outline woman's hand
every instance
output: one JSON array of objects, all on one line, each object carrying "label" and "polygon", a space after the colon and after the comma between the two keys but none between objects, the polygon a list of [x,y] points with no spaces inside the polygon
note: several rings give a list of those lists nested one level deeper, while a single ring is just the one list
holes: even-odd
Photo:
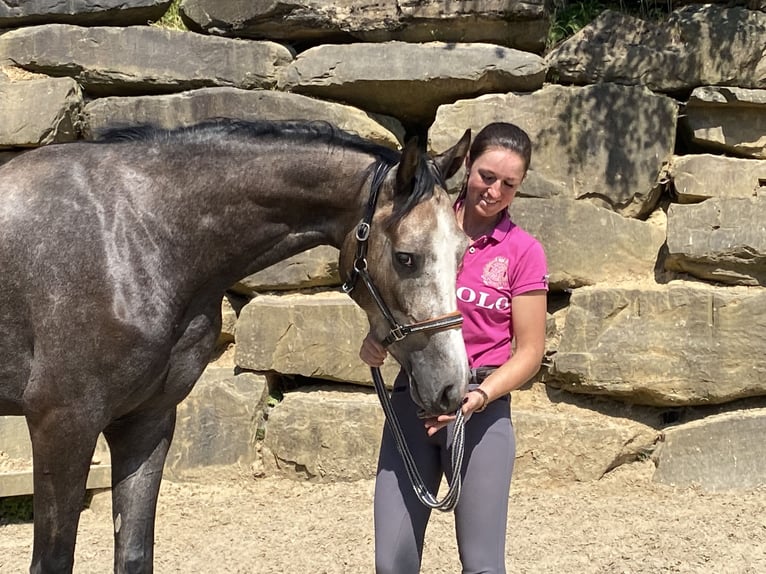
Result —
[{"label": "woman's hand", "polygon": [[381,367],[388,353],[384,346],[369,333],[368,333],[364,340],[360,349],[359,356],[365,363],[371,367]]},{"label": "woman's hand", "polygon": [[[470,418],[471,414],[485,406],[485,401],[483,396],[479,392],[469,391],[464,398],[461,410],[466,421]],[[456,419],[455,415],[444,414],[425,419],[425,426],[428,436],[432,436],[440,430]]]}]

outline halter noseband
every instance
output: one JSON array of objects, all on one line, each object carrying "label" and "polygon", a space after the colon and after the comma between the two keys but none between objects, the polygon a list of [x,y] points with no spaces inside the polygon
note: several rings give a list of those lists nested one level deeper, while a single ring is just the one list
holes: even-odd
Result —
[{"label": "halter noseband", "polygon": [[369,292],[379,309],[390,325],[390,333],[383,339],[382,344],[386,347],[405,338],[411,334],[421,332],[436,332],[459,327],[463,321],[461,314],[457,311],[438,317],[405,325],[399,324],[381,296],[371,277],[368,272],[366,256],[372,221],[376,208],[379,193],[381,186],[392,166],[384,162],[379,161],[376,165],[371,184],[370,193],[366,210],[363,218],[358,225],[355,234],[357,242],[354,263],[347,279],[341,289],[349,295],[356,285],[357,279],[361,277]]}]

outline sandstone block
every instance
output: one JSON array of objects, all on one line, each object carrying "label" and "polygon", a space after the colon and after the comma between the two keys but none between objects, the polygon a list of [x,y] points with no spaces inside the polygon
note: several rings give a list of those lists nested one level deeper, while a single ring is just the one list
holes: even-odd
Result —
[{"label": "sandstone block", "polygon": [[762,311],[766,302],[766,288],[723,287],[675,281],[666,285],[582,287],[573,293],[558,351],[554,357],[549,384],[575,392],[616,397],[631,403],[659,406],[718,404],[741,398],[766,395],[766,357],[763,340],[766,335],[766,316]]},{"label": "sandstone block", "polygon": [[[258,296],[243,308],[236,328],[236,364],[245,369],[256,371],[269,371],[367,385],[371,384],[370,368],[362,362],[358,355],[362,340],[370,329],[365,313],[346,295],[340,292],[328,292],[309,295],[291,294]],[[392,382],[400,369],[395,360],[389,356],[382,372],[386,381]]]},{"label": "sandstone block", "polygon": [[[547,59],[552,73],[559,82],[579,84],[606,82],[641,85],[660,92],[690,90],[702,85],[735,85],[747,88],[764,88],[766,80],[763,71],[766,59],[763,49],[763,39],[766,35],[766,13],[739,7],[694,4],[674,10],[667,19],[659,22],[641,19],[621,12],[608,10],[548,54]],[[610,108],[608,112],[615,112],[619,108]]]},{"label": "sandstone block", "polygon": [[380,44],[361,43],[345,45],[323,45],[308,50],[298,55],[294,61],[282,69],[278,83],[279,89],[331,100],[343,101],[369,111],[391,115],[405,121],[423,122],[430,121],[439,105],[461,98],[474,97],[487,92],[532,91],[542,86],[546,71],[541,58],[537,55],[499,46],[486,44],[450,44],[439,42],[416,44],[401,42],[388,42]]},{"label": "sandstone block", "polygon": [[702,279],[730,284],[766,286],[766,194],[753,197],[718,199],[710,199],[698,204],[684,205],[671,205],[668,210],[668,233],[667,238],[668,256],[665,263],[667,269],[689,273]]},{"label": "sandstone block", "polygon": [[[0,416],[0,498],[34,494],[33,479],[32,447],[25,419],[20,416]],[[111,487],[111,469],[109,452],[105,439],[100,435],[93,456],[87,483],[87,489],[95,489]]]},{"label": "sandstone block", "polygon": [[13,30],[0,36],[0,60],[8,58],[26,70],[53,76],[72,76],[87,93],[97,96],[171,92],[211,86],[229,86],[245,88],[267,88],[275,85],[277,68],[292,60],[292,55],[287,48],[278,44],[211,37],[184,31],[168,30],[147,26],[86,28],[62,24],[51,24]]},{"label": "sandstone block", "polygon": [[657,467],[653,477],[656,482],[682,487],[696,486],[706,491],[717,491],[758,487],[766,484],[766,448],[761,440],[753,439],[766,433],[766,409],[761,408],[744,411],[737,411],[715,415],[664,430],[664,440],[655,456]]},{"label": "sandstone block", "polygon": [[297,391],[287,393],[282,401],[270,413],[264,441],[264,468],[267,473],[299,479],[322,481],[355,480],[372,478],[375,474],[380,439],[384,422],[384,416],[375,392],[358,390],[351,391],[346,387],[305,387]]},{"label": "sandstone block", "polygon": [[513,406],[512,413],[516,438],[516,456],[513,479],[552,482],[591,481],[600,479],[608,472],[621,465],[635,460],[653,449],[658,433],[648,426],[625,419],[620,419],[568,405],[559,405],[558,408],[530,409]]},{"label": "sandstone block", "polygon": [[178,407],[175,435],[165,465],[167,477],[182,477],[184,472],[199,467],[221,465],[249,465],[257,460],[256,441],[259,429],[263,429],[268,393],[268,388],[264,377],[250,373],[243,373],[235,376],[232,369],[218,368],[207,368],[190,394]]},{"label": "sandstone block", "polygon": [[6,80],[0,76],[0,149],[14,147],[34,147],[51,143],[77,140],[79,128],[79,117],[83,103],[83,96],[77,83],[69,78],[40,78],[17,81]]},{"label": "sandstone block", "polygon": [[[34,479],[32,469],[24,470],[4,472],[0,471],[0,498],[6,497],[30,495],[34,493]],[[111,487],[111,466],[107,465],[91,465],[86,484],[86,489],[91,490],[99,490]]]},{"label": "sandstone block", "polygon": [[[506,121],[514,123],[526,130],[533,143],[532,163],[519,194],[540,198],[563,197],[571,199],[584,199],[628,217],[643,217],[656,207],[660,192],[658,180],[673,152],[678,106],[673,100],[640,87],[621,86],[616,84],[600,84],[578,88],[550,85],[529,94],[512,93],[486,95],[441,106],[429,131],[429,147],[434,152],[443,152],[458,139],[467,127],[475,133],[492,121]],[[453,181],[462,182],[461,173]]]},{"label": "sandstone block", "polygon": [[338,263],[339,253],[338,249],[330,246],[320,246],[294,256],[247,277],[237,283],[232,289],[240,293],[248,295],[254,295],[259,292],[270,291],[294,290],[318,287],[338,286],[342,283],[338,270]]},{"label": "sandstone block", "polygon": [[191,28],[219,35],[268,39],[302,44],[347,43],[355,39],[367,42],[378,42],[396,40],[411,42],[443,41],[448,42],[486,42],[539,53],[544,49],[549,22],[548,8],[543,0],[506,1],[502,0],[461,1],[430,0],[426,1],[366,0],[345,0],[331,4],[304,0],[295,0],[289,3],[223,2],[215,0],[185,0],[181,6],[184,19]]},{"label": "sandstone block", "polygon": [[679,203],[696,203],[711,198],[751,198],[758,194],[761,188],[766,186],[766,160],[745,159],[706,154],[693,154],[674,157],[669,166],[668,171],[673,184],[674,193]]},{"label": "sandstone block", "polygon": [[9,27],[18,27],[49,23],[63,23],[81,25],[107,25],[120,26],[139,25],[160,19],[172,3],[172,0],[47,0],[16,0],[0,4],[0,28]]},{"label": "sandstone block", "polygon": [[[298,479],[325,481],[371,478],[375,475],[380,439],[385,419],[375,393],[341,387],[305,387],[289,394],[270,412],[264,444],[264,467],[268,473]],[[517,443],[515,479],[554,482],[597,480],[617,466],[632,461],[653,449],[658,433],[647,425],[624,418],[611,416],[569,404],[555,404],[539,398],[540,392],[521,391],[514,394],[512,414]],[[530,399],[529,394],[536,394],[538,398]]]},{"label": "sandstone block", "polygon": [[[731,87],[712,86],[696,88],[686,104],[685,112],[680,123],[692,143],[709,150],[733,155],[765,160],[766,156],[766,89],[746,89]],[[766,15],[764,15],[764,32],[766,36]],[[759,87],[766,87],[765,78]],[[766,57],[762,66],[766,67]],[[766,179],[766,175],[761,176]]]},{"label": "sandstone block", "polygon": [[[549,199],[532,199],[519,197],[515,199],[511,207],[512,220],[540,240],[545,249],[549,267],[551,288],[559,290],[604,282],[653,277],[658,253],[665,240],[665,229],[659,225],[624,217],[611,211],[583,201],[575,201],[563,198]],[[578,225],[561,225],[561,222],[574,222]]]}]

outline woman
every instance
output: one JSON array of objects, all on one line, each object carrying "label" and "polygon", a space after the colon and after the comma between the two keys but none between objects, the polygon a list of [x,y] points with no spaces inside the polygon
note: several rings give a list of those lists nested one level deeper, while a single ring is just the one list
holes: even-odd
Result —
[{"label": "woman", "polygon": [[[455,511],[457,542],[464,573],[504,573],[508,498],[515,455],[515,442],[510,413],[510,392],[526,383],[537,371],[544,353],[546,317],[547,271],[545,256],[541,244],[511,221],[507,211],[527,172],[531,157],[531,143],[527,134],[512,123],[491,123],[478,133],[466,158],[467,178],[454,206],[458,224],[471,240],[457,279],[458,308],[464,317],[463,333],[473,377],[461,409],[466,418],[465,443],[461,497]],[[374,513],[377,573],[412,574],[420,571],[424,537],[430,511],[415,495],[389,429],[384,428],[375,489]],[[440,433],[455,417],[449,414],[421,421],[407,390],[407,376],[401,371],[394,384],[392,400],[417,465],[431,492],[437,491],[444,470],[449,468],[450,428]],[[381,366],[387,351],[369,334],[364,341],[359,355],[369,366]]]}]

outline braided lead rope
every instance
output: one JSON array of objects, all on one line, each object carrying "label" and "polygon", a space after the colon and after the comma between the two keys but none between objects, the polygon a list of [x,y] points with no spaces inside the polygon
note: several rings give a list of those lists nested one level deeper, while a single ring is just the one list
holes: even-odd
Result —
[{"label": "braided lead rope", "polygon": [[457,504],[460,496],[462,483],[461,472],[464,453],[464,445],[465,439],[464,430],[465,420],[461,410],[457,410],[453,434],[453,441],[450,450],[452,481],[444,498],[440,501],[430,492],[425,484],[408,447],[397,416],[392,405],[379,368],[371,367],[375,389],[384,412],[388,426],[394,437],[396,446],[402,457],[408,477],[419,500],[427,507],[442,511],[452,511]]}]

